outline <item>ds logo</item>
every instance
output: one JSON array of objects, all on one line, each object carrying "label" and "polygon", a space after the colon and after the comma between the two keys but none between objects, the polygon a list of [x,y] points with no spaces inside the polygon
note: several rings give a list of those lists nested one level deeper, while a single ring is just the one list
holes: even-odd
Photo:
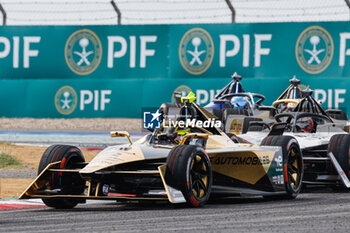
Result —
[{"label": "ds logo", "polygon": [[111,99],[107,97],[112,94],[112,90],[80,90],[80,99],[76,92],[72,87],[68,86],[63,86],[56,92],[55,99],[55,106],[58,112],[64,115],[68,115],[74,112],[79,102],[79,110],[82,111],[88,110],[99,111],[105,111],[106,107],[106,104],[110,103]]}]

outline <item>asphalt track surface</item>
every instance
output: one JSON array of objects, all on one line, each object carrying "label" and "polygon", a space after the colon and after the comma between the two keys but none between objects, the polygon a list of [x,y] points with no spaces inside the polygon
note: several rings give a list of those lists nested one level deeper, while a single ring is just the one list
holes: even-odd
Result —
[{"label": "asphalt track surface", "polygon": [[176,206],[161,203],[143,204],[124,204],[113,202],[104,202],[81,204],[70,210],[58,210],[47,208],[28,209],[4,211],[0,212],[0,232],[131,232],[349,232],[350,222],[350,193],[315,192],[300,194],[296,200],[269,201],[262,198],[233,198],[217,200],[213,203],[208,204],[201,208],[188,208],[184,206]]},{"label": "asphalt track surface", "polygon": [[[38,205],[27,206],[19,204],[3,205],[0,209],[0,232],[128,232],[349,232],[350,226],[350,193],[336,193],[328,189],[322,189],[312,190],[312,193],[302,193],[294,200],[284,200],[272,201],[261,198],[230,198],[217,200],[206,205],[202,208],[188,208],[182,205],[176,206],[165,203],[142,203],[122,204],[124,203],[94,201],[79,205],[75,208],[70,210],[56,210]],[[16,132],[15,136],[8,134],[0,135],[10,142],[28,144],[48,144],[62,142],[62,138],[76,144],[79,136],[79,143],[87,144],[87,147],[97,146],[91,143],[91,137],[96,144],[96,139],[100,139],[104,144],[108,135],[69,135],[51,134],[51,136],[46,133],[42,134],[34,133],[29,134]],[[99,146],[103,148],[106,145],[101,143]]]}]

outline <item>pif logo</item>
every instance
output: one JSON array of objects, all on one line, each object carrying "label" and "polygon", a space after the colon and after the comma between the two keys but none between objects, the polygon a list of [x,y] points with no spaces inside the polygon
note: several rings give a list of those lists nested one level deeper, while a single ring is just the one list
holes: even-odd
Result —
[{"label": "pif logo", "polygon": [[55,106],[58,112],[59,112],[64,115],[68,115],[72,113],[75,109],[77,105],[78,101],[77,95],[75,91],[72,87],[68,86],[63,86],[56,92],[55,99]]},{"label": "pif logo", "polygon": [[75,32],[69,37],[66,43],[65,48],[65,59],[67,64],[72,71],[80,75],[86,75],[92,73],[99,65],[101,61],[102,55],[102,46],[100,40],[96,34],[90,30],[86,29],[82,29]]},{"label": "pif logo", "polygon": [[311,26],[304,30],[300,35],[297,41],[295,50],[296,56],[297,61],[300,67],[306,72],[312,74],[317,74],[323,72],[329,65],[333,57],[334,47],[332,38],[328,32],[324,28],[317,26]]},{"label": "pif logo", "polygon": [[192,74],[197,75],[204,73],[210,66],[212,62],[214,55],[214,45],[211,37],[208,32],[201,28],[193,28],[185,33],[180,42],[179,49],[179,57],[182,67],[188,72]]},{"label": "pif logo", "polygon": [[91,111],[96,112],[101,112],[105,111],[108,106],[107,105],[111,102],[111,98],[112,90],[79,90],[77,95],[76,91],[72,87],[68,86],[63,86],[56,92],[54,104],[58,112],[62,114],[67,115],[71,114],[76,108],[79,103],[79,107],[80,113],[87,110],[87,113],[91,114]]}]

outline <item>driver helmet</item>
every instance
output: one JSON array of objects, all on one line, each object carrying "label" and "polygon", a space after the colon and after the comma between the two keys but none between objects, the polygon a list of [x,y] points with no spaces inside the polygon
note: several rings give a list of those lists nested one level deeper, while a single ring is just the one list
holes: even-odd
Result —
[{"label": "driver helmet", "polygon": [[315,132],[315,124],[312,118],[309,118],[305,119],[303,121],[299,122],[299,125],[304,132],[312,133]]},{"label": "driver helmet", "polygon": [[248,104],[248,101],[246,97],[240,97],[236,96],[231,99],[231,104],[232,104],[234,108],[240,109],[247,108]]},{"label": "driver helmet", "polygon": [[288,110],[293,110],[296,106],[296,104],[292,103],[288,103],[286,107]]},{"label": "driver helmet", "polygon": [[190,129],[189,128],[185,129],[180,129],[177,127],[174,131],[172,135],[172,139],[175,143],[179,144],[181,141],[183,137],[184,136],[189,133],[190,133]]}]

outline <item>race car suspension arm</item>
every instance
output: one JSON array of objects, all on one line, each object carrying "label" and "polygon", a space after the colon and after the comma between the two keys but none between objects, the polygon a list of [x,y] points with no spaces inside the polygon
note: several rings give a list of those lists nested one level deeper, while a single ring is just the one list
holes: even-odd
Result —
[{"label": "race car suspension arm", "polygon": [[350,188],[350,182],[347,176],[346,175],[338,162],[332,152],[331,152],[329,153],[328,154],[328,155],[330,158],[335,168],[339,175],[342,182],[346,187],[346,188]]}]

